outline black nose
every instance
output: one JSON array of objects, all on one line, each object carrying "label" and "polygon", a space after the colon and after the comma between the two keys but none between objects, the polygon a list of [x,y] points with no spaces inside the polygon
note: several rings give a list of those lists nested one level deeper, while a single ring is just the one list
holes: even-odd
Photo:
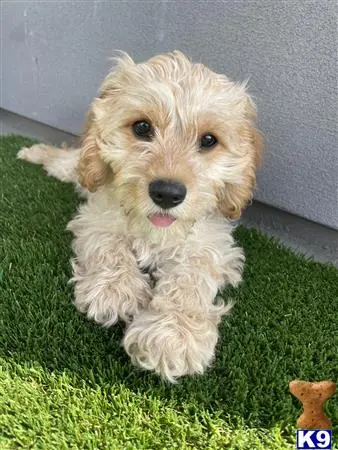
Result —
[{"label": "black nose", "polygon": [[175,181],[163,179],[158,179],[153,181],[149,185],[149,194],[154,203],[164,209],[172,208],[182,203],[185,198],[186,194],[186,188],[184,184]]}]

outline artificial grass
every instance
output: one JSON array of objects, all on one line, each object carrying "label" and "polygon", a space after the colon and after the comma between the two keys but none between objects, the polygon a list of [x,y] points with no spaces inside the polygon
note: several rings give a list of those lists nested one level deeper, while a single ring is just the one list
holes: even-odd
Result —
[{"label": "artificial grass", "polygon": [[[239,228],[235,235],[245,250],[247,257],[244,282],[238,289],[228,289],[223,293],[237,301],[232,316],[223,320],[215,363],[204,376],[184,378],[175,386],[164,383],[151,373],[140,371],[132,366],[120,345],[123,330],[118,326],[107,330],[92,324],[76,312],[72,304],[72,288],[67,282],[70,276],[71,235],[65,231],[66,224],[75,212],[79,201],[72,186],[48,178],[40,167],[16,160],[16,154],[20,147],[33,144],[30,139],[17,136],[1,137],[0,156],[0,234],[0,449],[28,448],[48,450],[64,449],[194,449],[273,450],[295,448],[295,425],[301,406],[288,392],[288,382],[295,378],[317,380],[338,378],[338,271],[333,266],[320,264],[296,255],[254,230]],[[338,434],[338,401],[336,396],[327,403],[327,412],[335,422],[334,435]]]}]

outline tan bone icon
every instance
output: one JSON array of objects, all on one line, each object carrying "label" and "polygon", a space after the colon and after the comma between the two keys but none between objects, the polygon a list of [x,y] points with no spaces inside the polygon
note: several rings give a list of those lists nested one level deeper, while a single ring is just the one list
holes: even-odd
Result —
[{"label": "tan bone icon", "polygon": [[336,383],[332,381],[311,382],[299,380],[292,380],[289,385],[290,391],[303,405],[303,412],[297,421],[298,428],[307,429],[332,429],[332,422],[326,415],[324,411],[324,405],[327,400],[333,396],[336,391]]}]

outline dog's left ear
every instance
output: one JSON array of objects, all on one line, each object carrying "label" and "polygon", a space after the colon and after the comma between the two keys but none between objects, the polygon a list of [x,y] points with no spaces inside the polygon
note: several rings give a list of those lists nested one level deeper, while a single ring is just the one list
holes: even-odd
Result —
[{"label": "dog's left ear", "polygon": [[224,187],[219,194],[219,198],[218,205],[219,209],[224,216],[233,219],[238,219],[253,196],[253,191],[256,185],[256,171],[260,164],[264,147],[263,136],[256,127],[256,111],[250,98],[248,98],[246,112],[246,119],[243,125],[239,127],[238,131],[239,139],[239,144],[243,149],[243,157],[246,163],[238,183],[226,183]]}]

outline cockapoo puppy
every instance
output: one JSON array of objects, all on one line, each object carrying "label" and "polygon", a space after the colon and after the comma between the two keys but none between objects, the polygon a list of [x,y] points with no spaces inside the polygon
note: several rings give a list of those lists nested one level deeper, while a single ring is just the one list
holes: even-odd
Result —
[{"label": "cockapoo puppy", "polygon": [[244,259],[243,251],[235,245],[232,235],[232,219],[238,218],[252,195],[255,184],[255,173],[261,154],[261,137],[255,126],[255,108],[243,85],[233,83],[226,76],[215,73],[203,65],[191,63],[180,51],[154,57],[138,65],[127,54],[120,57],[115,68],[105,79],[89,111],[81,148],[62,150],[45,145],[35,145],[21,150],[17,157],[31,162],[42,164],[50,175],[64,181],[78,183],[87,194],[87,202],[81,205],[75,218],[67,226],[75,236],[73,247],[75,256],[72,261],[75,286],[75,304],[77,309],[101,325],[110,326],[122,319],[127,324],[123,345],[133,362],[145,369],[152,370],[171,381],[185,374],[201,374],[212,362],[218,337],[218,325],[231,306],[216,298],[218,290],[227,284],[236,285],[240,282]]}]

